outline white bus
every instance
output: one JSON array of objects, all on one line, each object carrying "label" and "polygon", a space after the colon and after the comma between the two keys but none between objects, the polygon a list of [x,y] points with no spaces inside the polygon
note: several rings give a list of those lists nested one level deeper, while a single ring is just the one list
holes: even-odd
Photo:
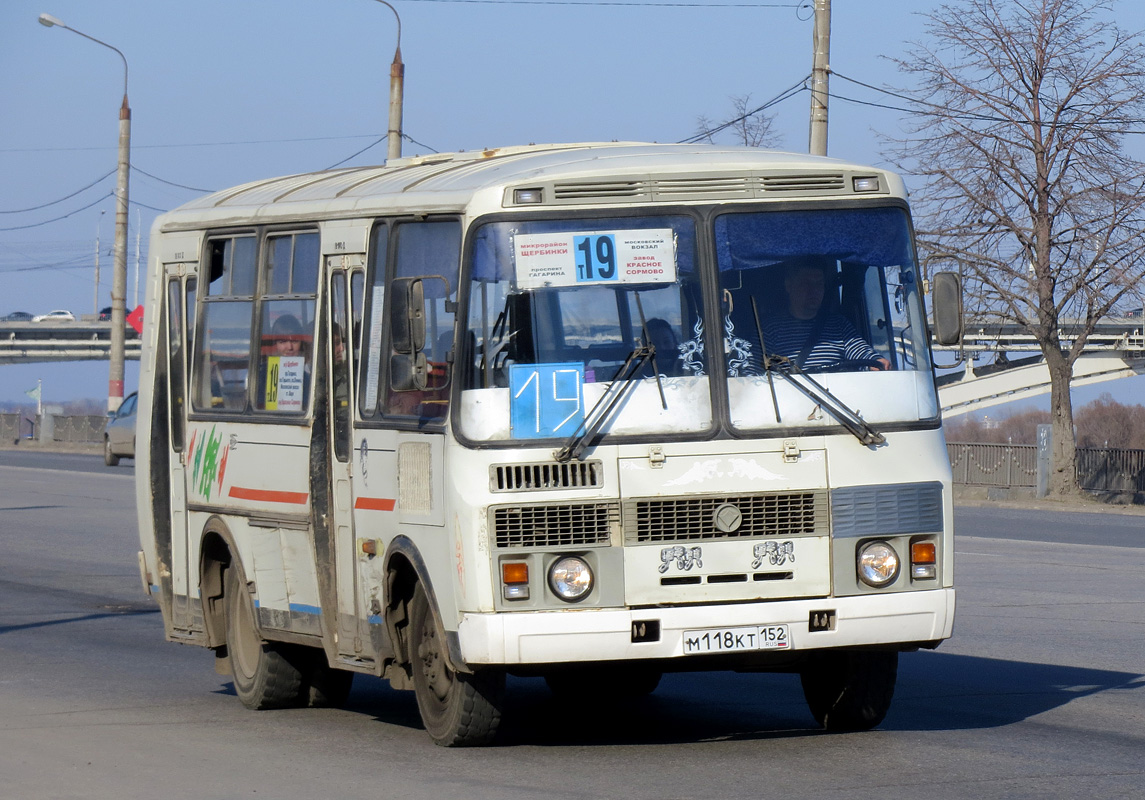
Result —
[{"label": "white bus", "polygon": [[246,707],[341,704],[356,672],[414,691],[426,730],[438,745],[485,744],[497,730],[508,675],[542,676],[557,694],[583,698],[648,693],[666,671],[732,670],[798,672],[812,715],[829,730],[870,729],[888,712],[901,651],[935,647],[951,635],[954,611],[951,479],[934,385],[924,293],[903,183],[893,173],[840,161],[741,148],[613,143],[537,146],[427,156],[251,183],[196,200],[157,219],[152,236],[139,400],[138,496],[141,578],[161,606],[167,639],[210,648]]}]

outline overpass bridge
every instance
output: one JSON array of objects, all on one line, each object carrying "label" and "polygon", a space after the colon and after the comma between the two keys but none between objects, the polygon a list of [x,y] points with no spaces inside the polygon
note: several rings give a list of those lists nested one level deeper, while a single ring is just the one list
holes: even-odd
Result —
[{"label": "overpass bridge", "polygon": [[[110,360],[111,321],[80,320],[75,322],[58,321],[32,322],[0,322],[0,364],[97,360]],[[125,359],[139,360],[141,342],[135,330],[127,325],[125,339]]]},{"label": "overpass bridge", "polygon": [[[940,373],[937,380],[940,404],[944,418],[1049,393],[1050,377],[1037,343],[1019,325],[979,319],[968,321],[962,347],[967,359],[964,371]],[[1072,385],[1076,387],[1145,374],[1145,341],[1142,318],[1111,318],[1098,324],[1075,365]],[[1058,331],[1064,346],[1069,347],[1076,338],[1080,326],[1066,321]],[[952,361],[959,348],[934,344],[935,361],[941,364],[945,353]]]}]

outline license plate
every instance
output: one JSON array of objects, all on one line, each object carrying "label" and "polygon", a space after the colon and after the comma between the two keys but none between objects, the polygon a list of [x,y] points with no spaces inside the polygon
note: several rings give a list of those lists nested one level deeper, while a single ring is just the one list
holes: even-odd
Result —
[{"label": "license plate", "polygon": [[683,631],[684,654],[775,649],[791,649],[788,625],[768,625],[766,626],[749,626],[729,628],[719,628]]}]

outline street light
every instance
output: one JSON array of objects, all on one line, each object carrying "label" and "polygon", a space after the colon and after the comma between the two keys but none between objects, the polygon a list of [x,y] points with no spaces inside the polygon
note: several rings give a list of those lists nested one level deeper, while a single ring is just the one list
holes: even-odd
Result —
[{"label": "street light", "polygon": [[387,137],[387,160],[401,158],[402,114],[403,99],[404,65],[402,61],[400,47],[401,23],[399,14],[392,5],[384,0],[376,0],[392,10],[397,20],[397,42],[394,59],[391,65],[390,99],[389,108],[389,123]]},{"label": "street light", "polygon": [[113,265],[113,282],[111,300],[111,325],[108,412],[116,411],[122,402],[124,394],[126,270],[127,234],[129,200],[128,179],[130,160],[130,134],[131,112],[128,100],[128,67],[126,58],[120,50],[109,44],[68,26],[56,17],[46,13],[39,16],[39,23],[47,27],[60,27],[114,51],[123,60],[124,74],[124,92],[119,114],[118,162],[116,196],[116,214]]}]

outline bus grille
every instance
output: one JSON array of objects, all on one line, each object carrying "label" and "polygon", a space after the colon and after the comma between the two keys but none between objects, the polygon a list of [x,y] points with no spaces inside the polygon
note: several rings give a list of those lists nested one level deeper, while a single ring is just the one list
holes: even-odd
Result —
[{"label": "bus grille", "polygon": [[582,461],[564,463],[504,464],[490,466],[490,492],[536,491],[575,488],[597,488],[604,485],[602,462],[598,460]]},{"label": "bus grille", "polygon": [[502,507],[493,509],[493,527],[496,548],[542,548],[610,544],[612,531],[619,528],[619,506],[615,503],[590,503],[550,505]]},{"label": "bus grille", "polygon": [[[771,536],[825,535],[829,533],[826,491],[808,491],[730,496],[646,499],[627,501],[624,506],[625,538],[628,543],[662,542]],[[739,525],[721,531],[716,522],[717,512],[725,505],[735,506],[739,513]]]}]

